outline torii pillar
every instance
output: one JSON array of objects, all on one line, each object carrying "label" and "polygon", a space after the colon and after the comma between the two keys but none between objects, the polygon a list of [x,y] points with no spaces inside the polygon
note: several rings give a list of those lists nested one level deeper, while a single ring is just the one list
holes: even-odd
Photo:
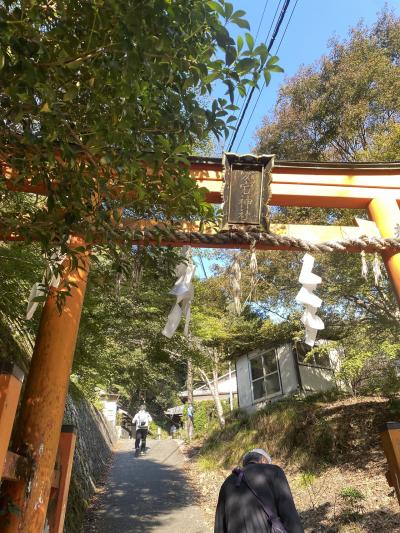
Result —
[{"label": "torii pillar", "polygon": [[[397,231],[400,231],[400,210],[396,199],[386,197],[378,197],[370,201],[368,208],[369,216],[376,224],[383,238],[393,238],[397,236]],[[397,300],[400,307],[400,253],[385,251],[382,255],[389,277],[390,277]]]},{"label": "torii pillar", "polygon": [[[65,403],[76,343],[87,280],[89,265],[88,254],[78,253],[79,267],[71,272],[67,270],[65,276],[71,284],[71,296],[67,297],[61,314],[57,306],[55,293],[49,295],[43,309],[20,414],[17,424],[15,451],[32,459],[33,469],[30,483],[4,482],[4,492],[22,512],[20,517],[9,514],[1,528],[2,533],[37,533],[43,531],[63,419]],[[71,240],[71,247],[84,246],[84,240],[74,236]]]}]

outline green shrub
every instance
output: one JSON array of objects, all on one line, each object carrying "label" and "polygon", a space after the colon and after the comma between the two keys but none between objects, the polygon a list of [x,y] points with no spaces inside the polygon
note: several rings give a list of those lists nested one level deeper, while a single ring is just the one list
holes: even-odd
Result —
[{"label": "green shrub", "polygon": [[311,506],[315,510],[317,506],[318,492],[315,483],[317,479],[316,475],[309,471],[305,471],[300,474],[298,483],[300,487],[305,488],[307,491]]},{"label": "green shrub", "polygon": [[342,511],[342,518],[346,520],[354,520],[359,518],[362,513],[364,509],[364,505],[365,495],[361,491],[356,488],[352,487],[345,487],[340,491],[339,495],[342,501],[343,506]]},{"label": "green shrub", "polygon": [[[196,436],[202,436],[212,432],[218,426],[218,419],[214,400],[205,400],[203,401],[194,402],[193,406],[194,408],[194,431]],[[229,400],[222,400],[222,404],[224,415],[230,416],[230,407]],[[187,422],[187,412],[188,404],[185,404],[183,414],[183,420]]]},{"label": "green shrub", "polygon": [[312,473],[308,471],[307,471],[300,473],[299,481],[299,485],[304,488],[308,488],[312,486],[316,480],[316,476]]}]

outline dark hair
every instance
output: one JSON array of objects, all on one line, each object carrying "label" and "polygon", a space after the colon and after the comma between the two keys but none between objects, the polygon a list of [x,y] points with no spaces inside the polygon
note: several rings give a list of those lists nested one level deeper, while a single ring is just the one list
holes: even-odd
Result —
[{"label": "dark hair", "polygon": [[266,459],[262,455],[256,452],[250,452],[246,454],[243,459],[243,466],[245,466],[250,463],[261,463],[263,459]]}]

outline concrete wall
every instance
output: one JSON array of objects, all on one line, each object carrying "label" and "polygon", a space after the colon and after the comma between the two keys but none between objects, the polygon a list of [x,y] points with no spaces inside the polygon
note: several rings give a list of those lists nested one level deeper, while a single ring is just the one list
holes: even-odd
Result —
[{"label": "concrete wall", "polygon": [[331,389],[335,384],[334,375],[333,371],[328,370],[323,368],[320,368],[299,364],[301,379],[304,392],[310,392],[325,391]]},{"label": "concrete wall", "polygon": [[117,401],[115,400],[102,400],[103,406],[102,412],[104,416],[111,424],[115,426],[116,425],[117,409]]},{"label": "concrete wall", "polygon": [[252,398],[251,383],[250,368],[249,361],[247,355],[242,355],[236,362],[236,372],[238,392],[238,403],[240,408],[246,408],[252,405]]},{"label": "concrete wall", "polygon": [[281,346],[277,349],[278,360],[281,380],[282,390],[283,395],[292,394],[298,390],[298,384],[297,373],[295,365],[293,352],[290,343],[285,345]]},{"label": "concrete wall", "polygon": [[117,439],[116,428],[109,424],[101,412],[91,404],[71,385],[65,411],[64,424],[74,424],[77,428],[77,443],[74,456],[74,461],[64,531],[66,533],[78,533],[81,527],[81,523],[89,501],[94,493],[96,485],[103,476],[111,456],[112,448]]}]

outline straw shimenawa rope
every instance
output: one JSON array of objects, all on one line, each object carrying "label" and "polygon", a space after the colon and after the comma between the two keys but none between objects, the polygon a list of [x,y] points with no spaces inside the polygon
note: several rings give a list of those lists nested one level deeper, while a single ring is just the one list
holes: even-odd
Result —
[{"label": "straw shimenawa rope", "polygon": [[233,231],[222,231],[218,233],[210,234],[194,231],[186,231],[170,228],[153,226],[155,227],[142,230],[132,230],[132,237],[134,241],[141,242],[154,241],[161,244],[168,243],[202,244],[206,246],[221,245],[239,245],[255,243],[255,245],[265,245],[290,248],[296,250],[310,252],[340,252],[353,251],[382,252],[387,251],[400,252],[400,238],[379,238],[363,236],[355,239],[347,239],[317,243],[304,240],[299,238],[256,231],[248,231],[237,229]]}]

